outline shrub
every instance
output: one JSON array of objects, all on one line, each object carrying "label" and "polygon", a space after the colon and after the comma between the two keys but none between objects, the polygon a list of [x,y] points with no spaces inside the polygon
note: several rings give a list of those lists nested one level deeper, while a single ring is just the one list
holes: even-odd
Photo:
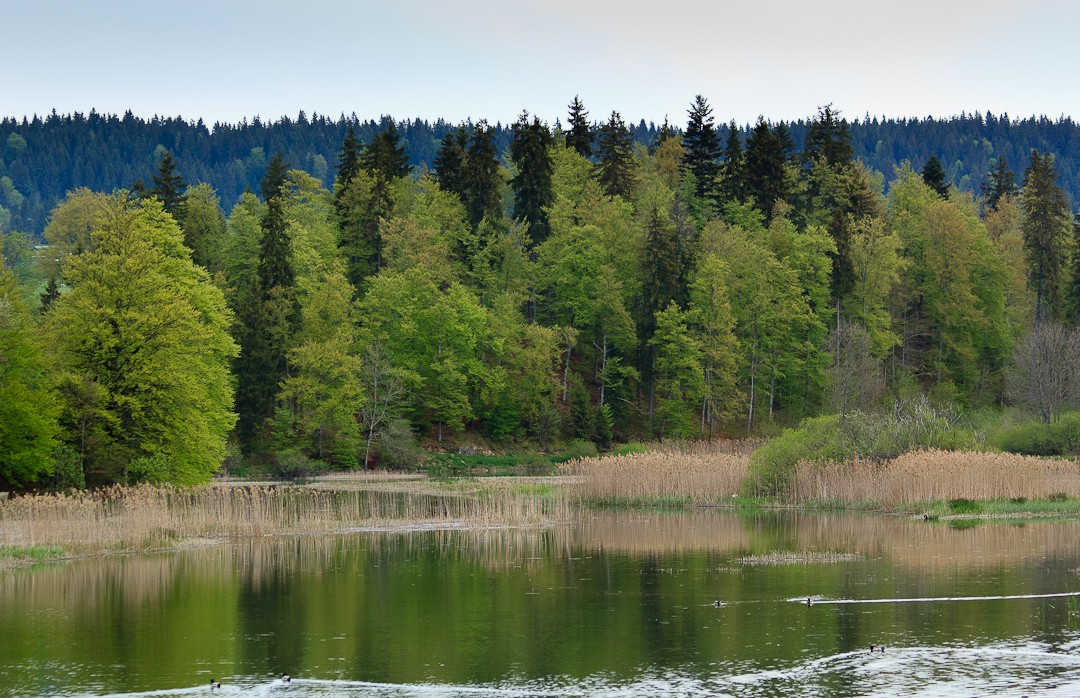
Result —
[{"label": "shrub", "polygon": [[310,476],[329,469],[326,464],[318,460],[311,458],[300,450],[294,448],[279,452],[276,456],[276,470],[279,475],[293,478]]},{"label": "shrub", "polygon": [[566,461],[584,458],[597,458],[598,452],[596,445],[590,441],[580,439],[568,441],[563,448],[558,461]]},{"label": "shrub", "polygon": [[619,445],[612,449],[611,454],[617,456],[640,454],[649,452],[649,448],[645,445],[639,442],[632,441]]},{"label": "shrub", "polygon": [[1055,456],[1076,455],[1080,454],[1080,412],[1070,412],[1061,416],[1056,422],[1045,424],[1039,421],[1028,421],[1004,428],[996,435],[995,444],[1005,451],[1026,455]]}]

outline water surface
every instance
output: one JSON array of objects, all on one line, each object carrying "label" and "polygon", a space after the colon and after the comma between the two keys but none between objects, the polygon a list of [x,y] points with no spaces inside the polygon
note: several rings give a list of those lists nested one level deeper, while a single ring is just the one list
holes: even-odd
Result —
[{"label": "water surface", "polygon": [[[208,695],[211,676],[224,683],[220,695],[361,696],[604,696],[669,695],[792,696],[1080,695],[1080,596],[1080,522],[998,523],[964,527],[870,516],[701,512],[690,514],[593,513],[573,527],[550,530],[441,531],[276,538],[188,551],[82,560],[60,565],[0,572],[0,695]],[[295,677],[288,685],[277,679],[284,671]]]}]

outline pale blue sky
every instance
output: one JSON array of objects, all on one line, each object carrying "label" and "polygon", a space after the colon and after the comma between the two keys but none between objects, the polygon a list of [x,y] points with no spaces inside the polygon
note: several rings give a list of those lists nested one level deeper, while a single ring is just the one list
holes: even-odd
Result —
[{"label": "pale blue sky", "polygon": [[0,0],[6,69],[0,83],[0,115],[15,116],[89,110],[233,122],[258,115],[265,120],[299,112],[376,117],[513,120],[524,108],[548,121],[565,117],[567,104],[578,93],[595,120],[617,109],[629,120],[685,122],[687,105],[698,92],[709,100],[717,120],[800,119],[830,101],[846,115],[947,116],[963,111],[1080,116],[1080,99],[1075,74],[1080,65],[1080,3],[1069,0],[762,0],[745,2],[669,0],[548,0],[542,3],[511,0]]}]

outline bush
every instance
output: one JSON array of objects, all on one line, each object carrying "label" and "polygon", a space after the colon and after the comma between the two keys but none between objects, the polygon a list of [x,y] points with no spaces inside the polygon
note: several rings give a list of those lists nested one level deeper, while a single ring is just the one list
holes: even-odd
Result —
[{"label": "bush", "polygon": [[618,446],[612,449],[611,454],[615,456],[619,456],[641,454],[649,452],[648,447],[641,443],[632,441]]},{"label": "bush", "polygon": [[328,466],[323,462],[309,457],[299,449],[292,448],[276,453],[276,471],[279,475],[292,478],[307,477],[327,470]]},{"label": "bush", "polygon": [[846,415],[831,415],[804,420],[798,428],[785,430],[781,435],[769,441],[751,455],[748,480],[743,493],[752,496],[777,496],[789,488],[796,465],[801,461],[824,462],[842,462],[854,459],[882,461],[893,459],[907,452],[924,449],[973,448],[974,431],[957,429],[958,414],[950,407],[935,407],[924,396],[911,400],[898,400],[891,411],[885,414],[850,413]]},{"label": "bush", "polygon": [[597,457],[598,453],[596,445],[590,441],[580,439],[568,441],[563,448],[558,460],[563,461],[568,461],[582,458]]},{"label": "bush", "polygon": [[1080,412],[1069,412],[1061,416],[1056,422],[1045,424],[1039,421],[1028,421],[1003,428],[994,438],[994,444],[1005,451],[1025,455],[1048,456],[1059,456],[1080,455]]}]

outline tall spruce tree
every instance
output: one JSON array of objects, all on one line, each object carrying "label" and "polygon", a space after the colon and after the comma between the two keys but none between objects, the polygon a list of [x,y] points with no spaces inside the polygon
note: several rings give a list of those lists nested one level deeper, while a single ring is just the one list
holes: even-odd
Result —
[{"label": "tall spruce tree", "polygon": [[1071,255],[1071,275],[1066,288],[1066,303],[1067,321],[1075,327],[1080,327],[1080,212],[1073,217],[1072,231],[1073,237]]},{"label": "tall spruce tree", "polygon": [[529,223],[529,234],[534,244],[542,243],[549,235],[548,209],[554,201],[552,182],[553,165],[549,151],[552,141],[552,136],[547,126],[534,117],[530,123],[525,113],[512,127],[513,137],[510,148],[510,156],[518,171],[510,183],[515,198],[514,217]]},{"label": "tall spruce tree", "polygon": [[720,170],[718,160],[721,149],[713,121],[712,110],[702,95],[697,95],[688,112],[688,124],[683,137],[684,152],[683,167],[694,175],[697,183],[696,194],[703,198],[716,195],[716,180]]},{"label": "tall spruce tree", "polygon": [[496,217],[502,212],[501,183],[497,154],[494,138],[494,129],[481,119],[475,126],[470,141],[465,163],[464,182],[466,195],[465,202],[469,220],[474,229],[478,227],[483,219],[488,216]]},{"label": "tall spruce tree", "polygon": [[620,196],[625,199],[629,198],[634,189],[633,155],[632,150],[633,136],[622,120],[618,111],[613,111],[608,122],[601,126],[598,139],[596,173],[602,188],[609,196]]},{"label": "tall spruce tree", "polygon": [[983,193],[986,198],[986,207],[992,211],[997,211],[1002,198],[1013,198],[1017,195],[1018,187],[1015,180],[1015,173],[1010,170],[1004,157],[999,156],[994,169],[988,172],[985,180],[981,187]]},{"label": "tall spruce tree", "polygon": [[932,189],[943,198],[948,198],[949,194],[949,188],[946,182],[946,173],[940,162],[936,157],[932,155],[925,164],[920,174],[924,183]]},{"label": "tall spruce tree", "polygon": [[273,198],[279,195],[285,184],[289,166],[285,160],[282,152],[278,151],[270,162],[264,175],[260,182],[261,195],[264,202],[268,202]]},{"label": "tall spruce tree", "polygon": [[376,134],[360,156],[361,165],[371,174],[380,176],[388,182],[400,177],[408,176],[409,172],[408,159],[405,154],[405,148],[400,142],[400,137],[393,120],[388,120],[387,126]]},{"label": "tall spruce tree", "polygon": [[777,202],[783,200],[787,195],[788,190],[784,156],[782,143],[763,118],[759,118],[758,123],[748,137],[745,156],[746,182],[747,193],[753,197],[757,207],[765,216],[766,221],[771,219],[773,208]]},{"label": "tall spruce tree", "polygon": [[435,156],[434,165],[434,176],[441,189],[457,195],[463,204],[467,203],[466,165],[469,140],[469,133],[465,128],[460,127],[443,135],[440,147]]},{"label": "tall spruce tree", "polygon": [[569,130],[566,136],[566,147],[575,149],[583,157],[588,158],[592,157],[592,148],[594,137],[588,121],[588,114],[578,96],[576,94],[569,107]]},{"label": "tall spruce tree", "polygon": [[1028,280],[1036,295],[1035,321],[1060,320],[1063,311],[1061,294],[1063,265],[1067,256],[1070,218],[1066,196],[1058,185],[1053,155],[1048,153],[1044,155],[1032,149],[1031,163],[1025,173],[1023,192],[1020,200],[1023,217],[1021,225],[1028,266]]},{"label": "tall spruce tree", "polygon": [[352,125],[349,125],[342,143],[342,147],[338,157],[338,166],[334,189],[335,205],[340,214],[341,198],[343,192],[361,169],[361,159],[363,144],[356,136]]},{"label": "tall spruce tree", "polygon": [[720,172],[719,196],[721,203],[740,203],[744,201],[746,196],[746,184],[745,157],[740,139],[739,128],[733,120],[729,126]]},{"label": "tall spruce tree", "polygon": [[166,149],[162,154],[156,173],[152,178],[154,186],[146,190],[146,194],[160,200],[166,212],[179,220],[185,200],[185,192],[187,185],[182,176],[178,173],[175,159],[170,151]]},{"label": "tall spruce tree", "polygon": [[845,119],[840,118],[840,112],[832,110],[832,104],[820,108],[817,118],[812,121],[807,130],[803,153],[803,162],[810,165],[815,159],[822,158],[829,164],[834,166],[848,164],[854,155],[849,128]]}]

